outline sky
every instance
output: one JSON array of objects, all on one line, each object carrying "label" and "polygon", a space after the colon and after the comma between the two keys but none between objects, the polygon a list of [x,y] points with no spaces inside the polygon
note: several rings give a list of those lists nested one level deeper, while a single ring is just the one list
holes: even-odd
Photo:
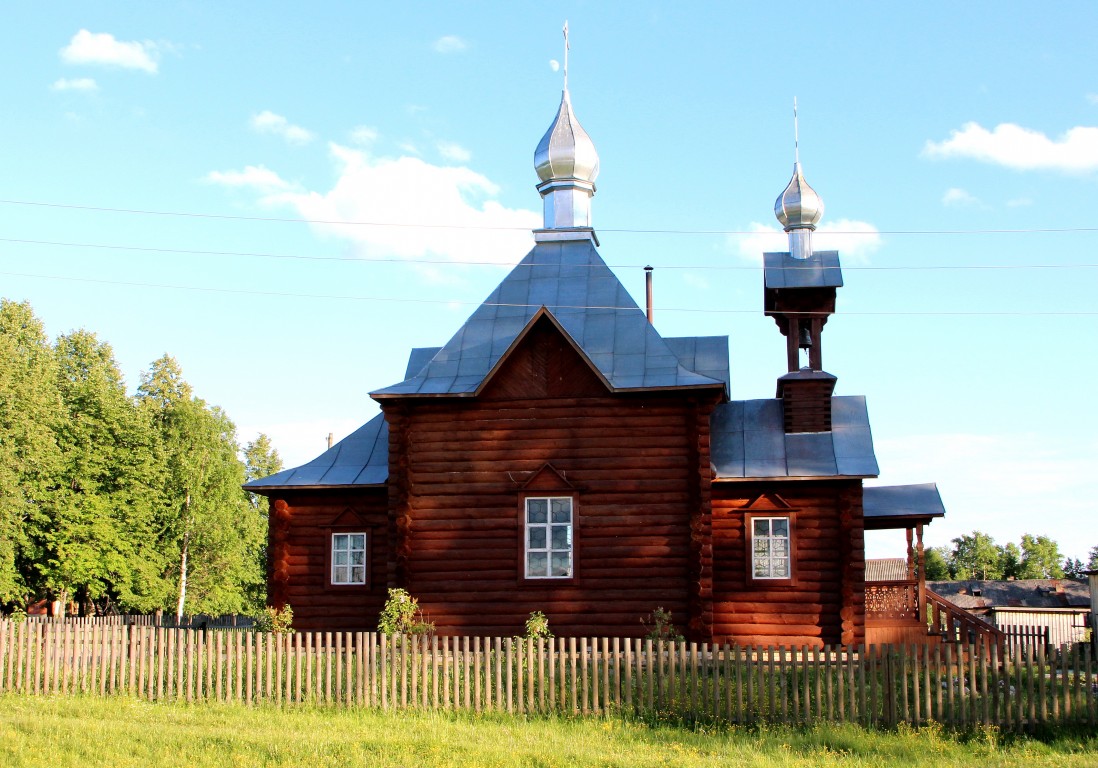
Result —
[{"label": "sky", "polygon": [[[564,60],[562,24],[569,21],[569,86],[576,114],[600,151],[601,168],[592,216],[604,259],[641,304],[645,264],[655,267],[656,328],[664,335],[729,335],[734,399],[770,398],[784,369],[784,338],[762,312],[761,252],[786,249],[772,207],[791,176],[794,153],[793,99],[798,101],[800,157],[807,180],[826,202],[815,247],[840,249],[845,283],[823,337],[823,367],[838,377],[837,394],[867,397],[882,484],[937,482],[948,514],[926,530],[926,544],[939,546],[978,528],[1004,544],[1028,533],[1053,537],[1066,555],[1082,558],[1098,543],[1098,363],[1098,220],[1098,75],[1092,39],[1098,7],[1090,3],[850,3],[779,9],[762,4],[562,1],[555,3],[116,3],[11,4],[0,37],[0,297],[30,303],[52,336],[84,327],[111,344],[131,391],[158,356],[174,355],[199,396],[230,414],[243,444],[266,432],[290,467],[306,462],[378,412],[368,393],[401,380],[411,347],[441,346],[529,248],[541,217],[532,153],[559,106]],[[903,555],[902,531],[869,537],[869,556]]]}]

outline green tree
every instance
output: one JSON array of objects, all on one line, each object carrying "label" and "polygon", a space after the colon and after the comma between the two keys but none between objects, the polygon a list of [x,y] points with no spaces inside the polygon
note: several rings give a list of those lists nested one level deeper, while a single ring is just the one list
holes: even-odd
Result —
[{"label": "green tree", "polygon": [[248,501],[241,487],[246,474],[235,438],[235,428],[224,412],[195,397],[175,360],[165,354],[144,375],[137,393],[143,408],[147,409],[160,435],[160,448],[167,475],[157,517],[168,567],[164,574],[172,584],[177,618],[186,613],[223,613],[243,611],[246,606],[246,595],[261,588],[264,574],[256,566],[255,549],[261,547],[265,531],[260,514]]},{"label": "green tree", "polygon": [[997,579],[1001,577],[1001,552],[990,535],[979,531],[974,531],[970,534],[961,536],[952,540],[954,546],[950,556],[950,571],[955,579],[975,579],[980,580]]},{"label": "green tree", "polygon": [[1022,555],[1018,578],[1029,579],[1040,579],[1063,578],[1064,572],[1062,567],[1063,557],[1056,542],[1045,536],[1034,536],[1030,534],[1024,534],[1021,541],[1021,549]]},{"label": "green tree", "polygon": [[1084,571],[1087,570],[1083,562],[1077,558],[1073,559],[1069,557],[1065,559],[1063,567],[1065,578],[1078,579],[1085,578]]},{"label": "green tree", "polygon": [[925,578],[929,581],[945,581],[951,578],[948,564],[949,550],[944,547],[932,547],[924,550],[924,560]]},{"label": "green tree", "polygon": [[56,431],[64,416],[56,384],[56,362],[42,324],[34,314],[29,304],[0,300],[0,601],[24,604],[36,592],[36,566],[42,559],[39,541],[54,515],[62,453],[57,445]]},{"label": "green tree", "polygon": [[[255,589],[250,590],[247,597],[251,613],[263,611],[266,604],[267,542],[267,523],[269,511],[269,502],[266,497],[256,494],[249,494],[249,499],[253,508],[258,514],[259,529],[256,533],[253,556],[257,573],[264,577]],[[278,472],[283,468],[283,462],[267,435],[261,433],[244,447],[245,482],[269,476]]]},{"label": "green tree", "polygon": [[1086,570],[1098,570],[1098,546],[1094,546],[1088,553],[1088,560],[1086,566]]},{"label": "green tree", "polygon": [[1009,542],[1000,549],[1000,578],[1007,579],[1014,579],[1021,578],[1023,553],[1019,546],[1013,542]]},{"label": "green tree", "polygon": [[76,596],[84,609],[89,602],[115,603],[122,610],[147,611],[163,603],[164,584],[160,576],[161,560],[152,516],[163,479],[162,466],[156,461],[155,440],[147,415],[127,396],[123,379],[109,345],[82,329],[59,337],[55,345],[57,384],[66,416],[56,431],[62,454],[61,480],[54,517],[41,542],[44,559],[37,565],[49,594],[67,604],[69,596]]}]

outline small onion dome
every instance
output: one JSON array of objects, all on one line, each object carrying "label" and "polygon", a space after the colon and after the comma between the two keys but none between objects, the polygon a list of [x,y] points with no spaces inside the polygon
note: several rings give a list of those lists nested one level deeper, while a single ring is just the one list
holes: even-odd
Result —
[{"label": "small onion dome", "polygon": [[796,162],[791,180],[781,195],[776,200],[774,210],[776,217],[786,231],[805,228],[813,230],[825,211],[822,199],[806,182],[799,162]]},{"label": "small onion dome", "polygon": [[569,179],[583,181],[593,184],[599,174],[599,158],[593,142],[574,115],[568,90],[564,89],[558,115],[541,140],[535,152],[535,166],[540,182]]}]

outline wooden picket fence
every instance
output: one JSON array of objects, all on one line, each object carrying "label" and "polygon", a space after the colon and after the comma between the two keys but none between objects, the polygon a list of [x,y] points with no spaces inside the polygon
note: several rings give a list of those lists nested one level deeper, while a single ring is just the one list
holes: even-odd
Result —
[{"label": "wooden picket fence", "polygon": [[986,724],[1021,730],[1043,723],[1098,723],[1094,659],[1089,646],[1031,652],[1025,659],[1000,659],[995,644],[797,648],[721,645],[614,638],[558,638],[546,640],[468,637],[394,638],[363,632],[272,634],[235,630],[201,631],[142,626],[93,626],[0,621],[0,691],[38,695],[121,694],[159,701],[227,701],[393,709],[416,708],[541,714],[626,715],[696,721],[803,724],[821,721],[845,721],[871,726],[936,722],[962,729]]},{"label": "wooden picket fence", "polygon": [[1039,653],[1050,647],[1050,628],[1046,626],[1013,625],[999,627],[1004,636],[1004,645],[1007,653],[1014,657],[1026,658],[1032,649],[1035,653]]}]

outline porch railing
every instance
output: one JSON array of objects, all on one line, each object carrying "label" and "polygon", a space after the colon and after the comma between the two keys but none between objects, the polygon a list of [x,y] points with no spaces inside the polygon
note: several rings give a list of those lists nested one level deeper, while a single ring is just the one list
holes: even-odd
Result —
[{"label": "porch railing", "polygon": [[954,605],[927,587],[924,592],[927,603],[927,615],[930,632],[941,636],[943,641],[964,644],[974,643],[981,640],[995,646],[1001,655],[1004,649],[1005,635],[1000,629],[969,612]]}]

